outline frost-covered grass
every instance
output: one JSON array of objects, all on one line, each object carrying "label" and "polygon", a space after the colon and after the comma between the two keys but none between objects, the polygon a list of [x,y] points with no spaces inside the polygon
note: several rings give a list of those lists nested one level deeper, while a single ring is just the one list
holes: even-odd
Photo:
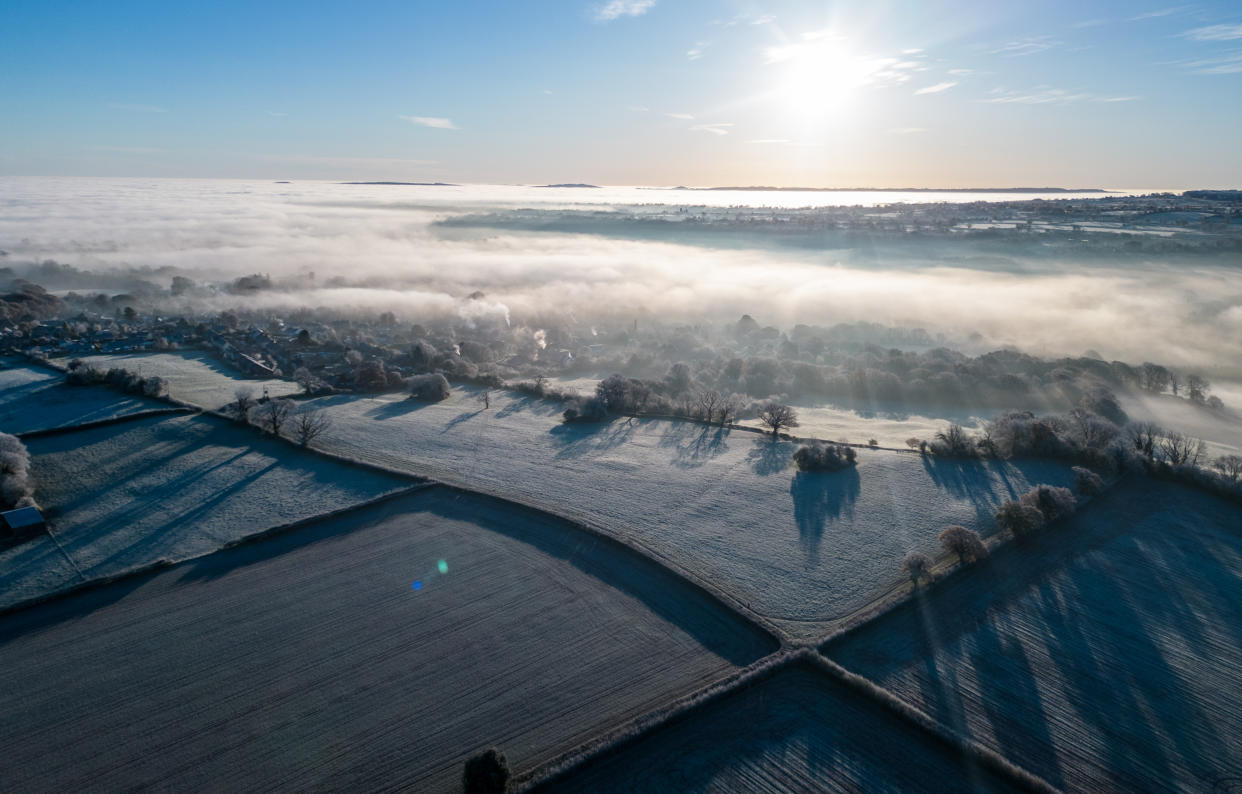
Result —
[{"label": "frost-covered grass", "polygon": [[550,517],[494,502],[433,490],[196,560],[141,580],[127,580],[0,619],[0,737],[5,750],[1,767],[6,790],[223,790],[456,791],[465,756],[492,745],[500,746],[519,770],[546,761],[612,724],[636,716],[747,665],[772,648],[759,634],[649,561],[588,537]]},{"label": "frost-covered grass", "polygon": [[168,379],[171,396],[186,403],[213,410],[222,408],[232,401],[237,388],[243,386],[251,387],[258,398],[266,388],[270,396],[275,397],[297,394],[302,390],[292,381],[250,379],[206,353],[197,351],[186,352],[89,356],[82,359],[86,362],[104,369],[115,366],[147,376],[154,375]]},{"label": "frost-covered grass", "polygon": [[[274,526],[348,506],[409,485],[404,480],[337,463],[210,417],[157,417],[29,440],[36,493],[62,546],[87,579],[110,575],[164,558],[175,560],[209,552],[234,539]],[[78,580],[49,549],[40,553],[46,538],[29,550],[11,549],[15,562],[35,554],[41,562],[0,569],[4,585],[0,606],[15,603]]]},{"label": "frost-covered grass", "polygon": [[751,792],[755,794],[786,792],[897,792],[1010,791],[1006,783],[967,761],[943,744],[859,694],[840,685],[809,666],[795,665],[743,690],[732,693],[591,762],[538,790],[549,792]]},{"label": "frost-covered grass", "polygon": [[168,406],[100,386],[67,386],[63,374],[36,366],[12,365],[0,369],[0,432],[21,433],[81,424]]},{"label": "frost-covered grass", "polygon": [[799,634],[810,635],[873,600],[901,581],[900,559],[912,548],[935,554],[938,534],[947,524],[961,524],[989,534],[995,507],[1039,482],[1067,485],[1072,477],[1067,467],[1055,464],[940,461],[911,454],[860,450],[857,469],[831,474],[795,473],[791,459],[795,445],[748,432],[721,430],[687,422],[623,419],[601,424],[560,424],[560,405],[506,393],[493,394],[491,410],[484,410],[469,391],[457,389],[448,401],[430,405],[393,397],[365,398],[337,396],[312,401],[332,415],[334,426],[317,442],[329,450],[530,500],[557,512],[587,518],[670,559]]},{"label": "frost-covered grass", "polygon": [[1202,439],[1207,443],[1209,461],[1217,456],[1242,454],[1242,419],[1234,409],[1242,407],[1235,392],[1222,392],[1222,399],[1230,399],[1224,411],[1214,411],[1193,403],[1186,399],[1166,395],[1145,394],[1136,390],[1119,395],[1120,403],[1133,421],[1153,421],[1158,425]]},{"label": "frost-covered grass", "polygon": [[1242,768],[1242,516],[1237,507],[1184,487],[1137,477],[1099,498],[1065,525],[1047,532],[1041,540],[1014,545],[971,572],[909,607],[890,614],[827,646],[831,657],[1057,786],[1070,791],[1200,791]]}]

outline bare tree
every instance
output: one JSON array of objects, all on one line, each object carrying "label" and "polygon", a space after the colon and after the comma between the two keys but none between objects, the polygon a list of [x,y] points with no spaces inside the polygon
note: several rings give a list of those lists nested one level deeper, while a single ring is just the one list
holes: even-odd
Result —
[{"label": "bare tree", "polygon": [[771,430],[774,440],[782,428],[791,428],[799,426],[796,411],[790,406],[773,401],[768,401],[761,406],[759,413],[759,420]]},{"label": "bare tree", "polygon": [[1159,426],[1154,423],[1145,421],[1131,423],[1128,427],[1128,433],[1134,449],[1150,459],[1155,456],[1157,444],[1163,432]]},{"label": "bare tree", "polygon": [[254,388],[247,386],[239,386],[234,393],[234,400],[230,405],[230,409],[234,414],[238,421],[245,422],[251,409],[255,404]]},{"label": "bare tree", "polygon": [[911,437],[905,440],[905,444],[912,450],[919,450],[922,443],[920,439],[916,437]]},{"label": "bare tree", "polygon": [[1210,386],[1209,382],[1201,376],[1196,374],[1191,374],[1186,377],[1186,386],[1188,398],[1193,402],[1201,404],[1206,402],[1207,396]]},{"label": "bare tree", "polygon": [[695,396],[695,402],[697,411],[700,417],[705,421],[709,423],[713,422],[725,398],[718,390],[707,389],[698,392]]},{"label": "bare tree", "polygon": [[484,409],[490,409],[490,389],[484,388],[478,395],[476,399],[483,404]]},{"label": "bare tree", "polygon": [[960,562],[976,561],[987,556],[987,549],[978,533],[960,525],[950,525],[937,536],[943,546],[949,551],[957,555]]},{"label": "bare tree", "polygon": [[912,551],[907,554],[904,559],[902,565],[902,570],[908,574],[913,582],[917,585],[920,579],[928,575],[931,565],[930,559],[925,555],[919,552]]},{"label": "bare tree", "polygon": [[733,394],[723,399],[719,407],[719,419],[718,424],[722,427],[726,426],[735,419],[742,406],[742,399],[738,394]]},{"label": "bare tree", "polygon": [[1228,455],[1219,457],[1214,461],[1213,466],[1220,471],[1222,475],[1234,482],[1238,481],[1242,474],[1242,456],[1236,455]]},{"label": "bare tree", "polygon": [[331,427],[331,417],[319,410],[302,410],[293,415],[292,422],[292,427],[294,435],[299,444],[305,447]]},{"label": "bare tree", "polygon": [[944,456],[959,457],[968,457],[976,454],[975,442],[967,433],[962,426],[952,422],[942,431],[936,433],[932,448],[933,453]]},{"label": "bare tree", "polygon": [[318,384],[318,380],[305,366],[296,368],[293,374],[293,379],[303,390],[305,394],[311,394]]},{"label": "bare tree", "polygon": [[283,428],[294,413],[295,405],[293,401],[285,399],[274,399],[258,405],[251,409],[249,416],[251,422],[257,425],[273,436],[279,436]]},{"label": "bare tree", "polygon": [[1156,449],[1157,455],[1172,465],[1197,465],[1206,453],[1206,442],[1175,431],[1169,431],[1157,442]]}]

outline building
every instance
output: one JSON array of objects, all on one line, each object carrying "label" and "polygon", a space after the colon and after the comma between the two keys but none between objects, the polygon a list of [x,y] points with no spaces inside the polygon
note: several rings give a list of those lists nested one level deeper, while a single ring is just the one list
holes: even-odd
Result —
[{"label": "building", "polygon": [[43,532],[45,528],[45,519],[37,507],[28,506],[0,512],[0,533],[12,537],[26,537]]}]

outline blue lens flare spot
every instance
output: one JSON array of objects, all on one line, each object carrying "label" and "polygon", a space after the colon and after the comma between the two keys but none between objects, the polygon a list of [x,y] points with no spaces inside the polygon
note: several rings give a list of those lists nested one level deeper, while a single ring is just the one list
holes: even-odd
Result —
[{"label": "blue lens flare spot", "polygon": [[440,574],[447,574],[448,570],[448,566],[447,561],[442,559],[437,562],[437,568]]},{"label": "blue lens flare spot", "polygon": [[412,588],[413,590],[417,591],[422,589],[423,584],[421,580],[413,581]]}]

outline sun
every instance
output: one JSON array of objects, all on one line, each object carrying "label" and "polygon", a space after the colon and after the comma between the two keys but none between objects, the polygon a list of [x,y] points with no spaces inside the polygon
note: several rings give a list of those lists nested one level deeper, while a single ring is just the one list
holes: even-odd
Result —
[{"label": "sun", "polygon": [[853,53],[844,40],[832,38],[801,43],[770,51],[768,59],[779,66],[775,92],[781,105],[789,116],[803,122],[845,118],[858,111],[862,90],[884,66],[882,61]]}]

